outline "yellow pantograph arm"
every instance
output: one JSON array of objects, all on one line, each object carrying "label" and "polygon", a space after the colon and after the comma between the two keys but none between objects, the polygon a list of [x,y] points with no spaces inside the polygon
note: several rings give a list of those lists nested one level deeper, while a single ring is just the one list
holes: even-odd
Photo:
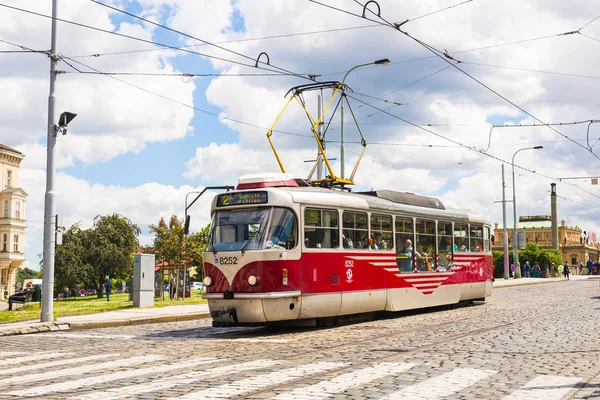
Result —
[{"label": "yellow pantograph arm", "polygon": [[266,135],[268,139],[275,156],[282,172],[282,173],[286,173],[285,169],[271,139],[272,133],[275,126],[291,102],[291,101],[294,97],[295,96],[290,96],[290,97],[285,105],[279,114],[271,127],[268,131]]},{"label": "yellow pantograph arm", "polygon": [[302,102],[298,98],[297,100],[300,105],[308,116],[313,124],[311,130],[314,136],[317,143],[319,149],[319,153],[323,156],[323,159],[326,165],[332,179],[335,179],[335,174],[327,158],[316,129],[321,122],[326,112],[332,104],[334,99],[339,91],[339,88],[336,87],[334,90],[330,99],[323,111],[319,117],[316,121],[312,118],[310,114]]}]

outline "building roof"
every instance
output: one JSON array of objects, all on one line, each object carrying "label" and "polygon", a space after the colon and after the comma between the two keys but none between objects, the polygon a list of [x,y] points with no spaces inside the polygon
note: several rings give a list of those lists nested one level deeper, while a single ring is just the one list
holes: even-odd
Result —
[{"label": "building roof", "polygon": [[[552,221],[528,221],[526,222],[518,222],[517,225],[519,229],[552,229]],[[572,230],[581,231],[581,229],[575,227],[565,226],[559,225],[558,228],[564,228]],[[513,229],[513,225],[509,223],[507,226],[508,231]],[[504,228],[500,224],[496,230],[501,230]]]},{"label": "building roof", "polygon": [[0,144],[0,150],[6,150],[20,154],[24,154],[17,150],[7,146],[1,143]]}]

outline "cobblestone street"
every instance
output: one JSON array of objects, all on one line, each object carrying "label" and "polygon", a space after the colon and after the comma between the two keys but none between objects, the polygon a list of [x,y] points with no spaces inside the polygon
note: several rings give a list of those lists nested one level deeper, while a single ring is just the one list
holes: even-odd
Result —
[{"label": "cobblestone street", "polygon": [[35,397],[93,399],[146,398],[222,399],[227,398],[262,399],[428,399],[441,398],[464,399],[565,399],[600,398],[600,346],[599,342],[600,279],[565,282],[497,289],[486,303],[453,309],[440,309],[386,316],[372,322],[351,324],[329,329],[212,328],[209,320],[27,335],[0,338],[4,352],[0,354],[4,368],[0,371],[0,398]]}]

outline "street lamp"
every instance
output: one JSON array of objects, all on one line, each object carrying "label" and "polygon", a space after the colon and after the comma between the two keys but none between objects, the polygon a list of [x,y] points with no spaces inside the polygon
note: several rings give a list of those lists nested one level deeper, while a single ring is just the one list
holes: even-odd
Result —
[{"label": "street lamp", "polygon": [[515,264],[515,278],[521,278],[521,274],[519,261],[518,254],[518,242],[517,221],[516,198],[515,178],[514,165],[514,161],[515,157],[520,151],[527,150],[538,150],[543,149],[543,146],[537,146],[533,147],[524,148],[520,149],[515,152],[512,158],[512,169],[513,191],[513,206],[514,216],[513,239],[514,262]]},{"label": "street lamp", "polygon": [[[343,180],[345,175],[344,156],[344,110],[345,92],[342,93],[343,98],[342,99],[340,112],[341,114],[341,133],[340,156],[341,165],[340,176]],[[342,82],[342,86],[349,73],[358,68],[371,65],[390,65],[390,60],[386,58],[386,59],[377,60],[373,62],[357,65],[351,68],[344,76]]]}]

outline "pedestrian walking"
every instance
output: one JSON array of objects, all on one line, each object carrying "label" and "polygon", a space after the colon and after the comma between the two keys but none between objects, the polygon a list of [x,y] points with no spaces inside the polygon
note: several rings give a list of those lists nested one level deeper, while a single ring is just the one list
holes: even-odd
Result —
[{"label": "pedestrian walking", "polygon": [[541,269],[538,263],[537,262],[533,265],[532,270],[533,278],[538,278],[540,277]]},{"label": "pedestrian walking", "polygon": [[110,295],[112,291],[112,284],[108,275],[105,279],[105,285],[104,283],[107,300],[107,302],[110,301]]},{"label": "pedestrian walking", "polygon": [[563,269],[564,275],[568,280],[570,280],[569,276],[570,274],[570,270],[569,266],[567,262],[566,261]]},{"label": "pedestrian walking", "polygon": [[524,273],[523,277],[526,278],[530,278],[531,267],[529,263],[529,261],[527,261],[524,267]]},{"label": "pedestrian walking", "polygon": [[580,275],[584,274],[583,273],[583,264],[580,260],[578,263],[579,276]]},{"label": "pedestrian walking", "polygon": [[594,262],[593,262],[591,258],[588,258],[586,265],[588,269],[588,275],[592,275],[593,273]]},{"label": "pedestrian walking", "polygon": [[514,277],[515,275],[515,267],[514,263],[512,263],[510,269],[511,267],[511,276]]},{"label": "pedestrian walking", "polygon": [[551,277],[555,277],[556,275],[556,267],[554,263],[551,263],[550,270],[550,275]]},{"label": "pedestrian walking", "polygon": [[562,264],[558,264],[558,267],[556,267],[558,270],[558,277],[561,278],[559,277],[563,276],[563,273],[565,268]]}]

